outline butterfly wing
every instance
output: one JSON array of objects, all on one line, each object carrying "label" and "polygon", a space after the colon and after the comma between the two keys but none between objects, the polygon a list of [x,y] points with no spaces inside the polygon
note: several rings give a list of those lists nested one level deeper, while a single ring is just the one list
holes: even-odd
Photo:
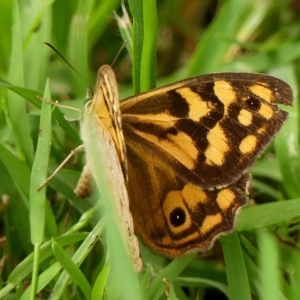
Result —
[{"label": "butterfly wing", "polygon": [[277,104],[291,105],[293,97],[290,87],[284,82],[271,76],[260,74],[236,73],[218,73],[195,77],[126,99],[121,104],[124,136],[127,144],[133,143],[146,146],[142,149],[158,157],[162,164],[172,167],[185,181],[206,189],[225,186],[236,182],[241,176],[255,161],[258,156],[268,145],[287,117],[287,112],[278,107]]},{"label": "butterfly wing", "polygon": [[130,210],[132,214],[135,228],[144,242],[154,251],[170,257],[177,257],[192,251],[205,251],[211,248],[216,238],[221,234],[230,232],[234,229],[235,217],[240,208],[246,204],[247,198],[247,189],[249,177],[248,173],[244,174],[237,182],[221,189],[216,189],[212,191],[206,190],[183,181],[180,175],[173,169],[166,166],[154,155],[148,151],[146,145],[130,144],[127,149],[129,177],[127,185],[130,202]]},{"label": "butterfly wing", "polygon": [[238,73],[220,73],[195,77],[126,99],[121,103],[123,130],[126,143],[129,172],[129,180],[127,185],[130,201],[130,209],[133,216],[135,227],[146,244],[153,250],[172,257],[179,256],[190,251],[207,251],[219,235],[233,230],[236,213],[246,202],[249,177],[247,170],[270,142],[288,116],[287,112],[279,108],[277,104],[292,105],[292,92],[289,86],[281,80],[266,75]]}]

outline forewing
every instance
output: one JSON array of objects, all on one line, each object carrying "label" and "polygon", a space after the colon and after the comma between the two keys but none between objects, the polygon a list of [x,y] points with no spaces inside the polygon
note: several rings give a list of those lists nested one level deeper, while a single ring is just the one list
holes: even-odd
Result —
[{"label": "forewing", "polygon": [[157,156],[159,161],[167,166],[172,166],[184,180],[198,186],[207,188],[221,187],[236,182],[254,162],[259,155],[268,145],[287,117],[287,112],[279,108],[277,104],[292,105],[292,92],[290,88],[285,82],[267,75],[242,73],[219,73],[195,77],[126,99],[121,104],[124,134],[127,145],[134,143],[138,148],[141,143],[149,154]]}]

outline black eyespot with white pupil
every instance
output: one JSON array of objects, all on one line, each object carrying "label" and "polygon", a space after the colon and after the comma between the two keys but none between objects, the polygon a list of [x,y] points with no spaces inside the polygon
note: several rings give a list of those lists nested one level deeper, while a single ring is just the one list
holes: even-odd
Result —
[{"label": "black eyespot with white pupil", "polygon": [[246,100],[246,104],[250,110],[251,109],[253,111],[258,111],[260,109],[261,105],[261,101],[257,98],[253,96],[252,97],[248,97],[250,98]]},{"label": "black eyespot with white pupil", "polygon": [[174,227],[178,227],[184,224],[186,220],[186,216],[184,210],[182,208],[178,207],[171,212],[169,218],[170,218],[170,222]]}]

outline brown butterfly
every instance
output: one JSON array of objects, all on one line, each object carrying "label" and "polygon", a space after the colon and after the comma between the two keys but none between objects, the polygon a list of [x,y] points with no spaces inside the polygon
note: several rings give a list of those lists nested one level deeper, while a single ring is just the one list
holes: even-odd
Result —
[{"label": "brown butterfly", "polygon": [[[221,73],[202,75],[175,83],[119,101],[118,88],[114,73],[110,66],[104,65],[99,69],[95,95],[89,106],[93,107],[90,111],[108,131],[117,154],[129,196],[129,205],[136,231],[146,245],[154,251],[170,257],[176,257],[192,251],[205,251],[211,248],[216,238],[233,230],[237,212],[246,204],[250,177],[248,169],[271,141],[289,115],[276,104],[291,105],[293,100],[292,91],[288,84],[278,79],[267,75],[247,73]],[[80,183],[76,191],[79,197],[86,197],[90,188],[82,190]],[[83,140],[90,133],[82,132]],[[86,173],[90,174],[88,165]],[[85,177],[89,183],[90,176]]]}]

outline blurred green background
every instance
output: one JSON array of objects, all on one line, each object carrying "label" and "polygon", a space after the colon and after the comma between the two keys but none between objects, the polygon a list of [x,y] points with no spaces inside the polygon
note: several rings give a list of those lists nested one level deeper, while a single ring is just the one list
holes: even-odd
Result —
[{"label": "blurred green background", "polygon": [[[1,299],[34,299],[34,294],[28,287],[37,286],[37,299],[174,299],[260,299],[298,299],[300,292],[299,224],[300,219],[299,124],[298,86],[300,47],[300,2],[284,0],[250,1],[243,0],[203,1],[185,0],[141,1],[135,0],[125,1],[123,9],[117,0],[85,1],[76,0],[53,1],[4,1],[0,2],[0,140],[0,190],[1,200],[0,207]],[[235,233],[222,238],[209,253],[189,256],[171,261],[153,254],[142,246],[144,269],[137,277],[128,269],[119,268],[106,255],[106,237],[102,234],[104,227],[97,196],[84,201],[76,199],[73,192],[84,162],[83,153],[76,154],[40,194],[36,193],[36,184],[52,173],[73,149],[81,144],[79,132],[80,112],[51,107],[37,99],[37,95],[83,110],[87,83],[94,85],[98,68],[103,64],[112,64],[125,39],[128,43],[113,65],[119,84],[121,98],[162,85],[205,73],[226,71],[267,73],[287,81],[294,91],[294,107],[289,109],[290,117],[268,150],[252,169],[253,179],[251,186],[250,205],[239,214]],[[82,80],[56,53],[42,43],[49,42],[61,53],[86,81]],[[123,19],[116,20],[114,12]]]}]

